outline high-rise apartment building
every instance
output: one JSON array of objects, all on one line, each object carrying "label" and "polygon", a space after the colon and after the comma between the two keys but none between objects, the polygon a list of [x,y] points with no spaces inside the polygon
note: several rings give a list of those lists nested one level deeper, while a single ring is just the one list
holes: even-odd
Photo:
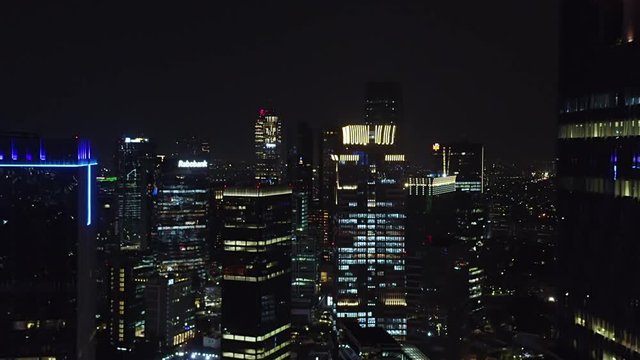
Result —
[{"label": "high-rise apartment building", "polygon": [[339,152],[331,156],[336,168],[336,203],[334,213],[335,228],[336,268],[335,280],[337,317],[355,320],[363,327],[381,327],[394,337],[405,338],[406,332],[405,214],[404,169],[405,156],[398,153],[395,144],[396,124],[359,124],[343,126],[342,131],[342,145]]},{"label": "high-rise apartment building", "polygon": [[291,199],[292,193],[290,189],[277,187],[262,187],[258,188],[229,188],[224,191],[224,220],[223,239],[224,243],[222,297],[222,359],[250,358],[261,359],[288,359],[290,355],[291,301],[291,246],[292,228]]},{"label": "high-rise apartment building", "polygon": [[45,139],[31,134],[1,134],[0,139],[0,264],[0,337],[0,358],[94,359],[95,309],[96,304],[94,271],[96,244],[96,201],[95,162],[88,141],[80,139]]},{"label": "high-rise apartment building", "polygon": [[255,123],[254,134],[254,141],[256,161],[255,166],[255,181],[260,184],[274,185],[279,184],[284,181],[285,172],[284,169],[285,165],[282,138],[282,123],[279,117],[273,111],[264,109],[260,109]]},{"label": "high-rise apartment building", "polygon": [[563,4],[562,19],[558,161],[559,258],[563,316],[560,337],[569,358],[614,359],[640,359],[640,290],[635,284],[640,272],[636,264],[640,251],[638,244],[640,232],[636,219],[640,216],[640,96],[640,71],[636,65],[640,49],[638,42],[640,27],[640,2],[635,0],[590,1],[565,0]]}]

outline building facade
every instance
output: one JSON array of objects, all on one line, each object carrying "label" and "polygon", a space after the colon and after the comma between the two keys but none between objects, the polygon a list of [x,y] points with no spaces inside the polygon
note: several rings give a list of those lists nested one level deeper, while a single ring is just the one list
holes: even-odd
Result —
[{"label": "building facade", "polygon": [[611,359],[640,359],[640,290],[634,285],[640,271],[635,264],[640,252],[637,241],[640,235],[636,220],[640,214],[640,105],[640,72],[636,65],[640,49],[637,36],[640,32],[640,2],[633,0],[601,1],[586,1],[565,0],[563,4],[560,75],[560,103],[558,157],[559,258],[562,300],[562,324],[560,335],[564,350],[574,358]]}]

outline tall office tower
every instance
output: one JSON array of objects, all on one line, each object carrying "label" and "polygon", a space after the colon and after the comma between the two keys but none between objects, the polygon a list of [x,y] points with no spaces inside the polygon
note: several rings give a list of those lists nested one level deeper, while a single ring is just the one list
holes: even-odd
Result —
[{"label": "tall office tower", "polygon": [[121,247],[145,248],[148,244],[151,226],[151,209],[152,201],[151,194],[154,180],[155,162],[155,146],[146,138],[135,138],[125,137],[120,139],[116,156],[117,172],[117,183],[116,191],[117,197],[116,206],[117,224],[116,229]]},{"label": "tall office tower", "polygon": [[292,232],[291,215],[291,199],[292,193],[290,189],[277,187],[262,187],[258,188],[227,188],[224,193],[224,216],[225,226],[223,234],[224,244],[222,293],[222,359],[252,358],[259,359],[289,359],[291,317],[290,301],[291,297],[291,261],[290,257]]},{"label": "tall office tower", "polygon": [[260,184],[273,185],[282,183],[284,180],[284,156],[282,140],[282,123],[278,116],[271,110],[260,109],[255,124],[255,153],[256,157],[255,170],[255,181]]},{"label": "tall office tower", "polygon": [[108,336],[110,345],[114,350],[129,352],[133,351],[138,344],[144,341],[145,311],[145,302],[144,293],[146,284],[155,271],[153,261],[138,249],[124,249],[109,255],[108,261],[108,271],[107,275],[108,287]]},{"label": "tall office tower", "polygon": [[319,146],[318,196],[317,205],[313,207],[310,220],[310,225],[313,233],[316,237],[317,241],[318,260],[320,287],[321,294],[325,297],[333,293],[334,259],[334,255],[335,249],[333,241],[333,225],[331,218],[335,205],[336,199],[336,191],[335,187],[336,179],[336,164],[333,158],[340,150],[342,146],[341,141],[340,131],[336,129],[327,129],[322,131],[318,142]]},{"label": "tall office tower", "polygon": [[434,237],[445,237],[447,233],[452,235],[457,227],[455,216],[455,175],[446,177],[409,177],[404,185],[407,194],[406,245],[406,255],[408,323],[408,341],[420,341],[427,337],[430,331],[433,335],[434,329],[429,319],[434,316],[430,311],[429,304],[425,301],[428,297],[424,294],[433,290],[425,287],[429,277],[434,275],[428,273],[424,262],[426,247],[433,242]]},{"label": "tall office tower", "polygon": [[194,296],[190,277],[175,277],[171,275],[167,277],[159,276],[151,278],[146,285],[144,294],[145,300],[145,313],[144,336],[153,346],[154,352],[165,355],[178,346],[183,345],[195,337],[195,317]]},{"label": "tall office tower", "polygon": [[[96,304],[97,317],[96,324],[98,331],[96,337],[100,339],[105,338],[106,334],[109,309],[108,303],[108,283],[107,279],[108,269],[107,261],[111,253],[117,251],[120,247],[119,240],[116,235],[116,207],[117,197],[116,192],[117,180],[117,176],[96,176],[97,197],[96,202],[97,209],[96,220],[96,265],[95,270],[97,303]],[[102,171],[102,175],[108,175],[108,171]]]},{"label": "tall office tower", "polygon": [[457,175],[457,181],[456,188],[461,191],[476,192],[483,192],[484,184],[484,145],[467,142],[459,142],[461,143],[443,144],[437,143],[433,145],[433,155],[435,171],[442,176]]},{"label": "tall office tower", "polygon": [[200,285],[198,279],[205,280],[208,272],[208,262],[210,251],[207,240],[209,234],[208,221],[211,193],[208,178],[208,162],[204,160],[166,158],[161,166],[161,175],[158,181],[157,193],[155,197],[154,218],[154,226],[152,232],[152,245],[159,274],[163,276],[173,274],[180,277],[197,276],[193,279],[196,286]]},{"label": "tall office tower", "polygon": [[96,243],[95,229],[96,211],[95,207],[96,189],[95,176],[96,162],[91,156],[91,149],[88,141],[76,139],[63,140],[43,139],[33,134],[0,134],[0,238],[2,242],[0,249],[0,327],[0,358],[56,358],[95,359],[93,335],[95,331],[95,283],[94,274]]},{"label": "tall office tower", "polygon": [[316,246],[317,240],[310,231],[310,215],[312,202],[313,178],[313,140],[312,131],[307,123],[299,122],[289,152],[289,163],[288,167],[289,181],[293,189],[292,213],[293,231],[291,255],[292,287],[292,326],[301,328],[311,322],[312,309],[315,304],[317,269],[317,251]]},{"label": "tall office tower", "polygon": [[471,264],[470,260],[475,256],[466,243],[457,238],[458,224],[457,217],[459,192],[455,190],[455,175],[446,177],[417,177],[408,179],[405,188],[408,194],[406,231],[407,271],[408,337],[409,342],[421,343],[438,338],[445,339],[447,358],[459,358],[460,340],[470,332],[472,319],[480,297],[483,272]]},{"label": "tall office tower", "polygon": [[336,167],[335,163],[332,159],[332,155],[335,155],[341,147],[341,140],[340,131],[334,129],[330,129],[322,131],[319,143],[319,194],[321,209],[330,210],[335,203],[335,185]]},{"label": "tall office tower", "polygon": [[365,121],[370,124],[402,123],[403,119],[403,104],[402,87],[400,83],[394,82],[371,82],[366,84],[365,91]]},{"label": "tall office tower", "polygon": [[572,358],[621,359],[640,359],[640,288],[635,286],[640,270],[636,264],[640,254],[638,243],[640,232],[637,222],[640,212],[640,106],[640,69],[636,66],[640,51],[637,36],[640,32],[640,2],[635,0],[587,1],[566,0],[563,4],[563,19],[561,44],[560,103],[558,157],[559,260],[564,317],[560,337],[567,350],[573,351]]},{"label": "tall office tower", "polygon": [[364,327],[382,327],[392,336],[402,339],[406,334],[405,220],[404,165],[405,156],[396,152],[395,141],[396,125],[389,124],[373,125],[349,125],[342,128],[343,149],[332,157],[337,167],[336,185],[337,201],[334,218],[335,223],[336,269],[336,285],[337,317],[355,319]]}]

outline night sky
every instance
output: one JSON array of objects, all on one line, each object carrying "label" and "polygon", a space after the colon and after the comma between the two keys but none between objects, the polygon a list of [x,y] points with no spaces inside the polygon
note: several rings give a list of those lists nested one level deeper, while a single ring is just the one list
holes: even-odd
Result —
[{"label": "night sky", "polygon": [[251,159],[253,122],[260,107],[271,106],[282,116],[285,126],[301,120],[310,122],[315,128],[361,121],[365,81],[389,80],[402,82],[405,98],[405,123],[398,129],[413,159],[427,158],[431,143],[466,139],[485,143],[488,157],[525,162],[552,159],[555,151],[558,0],[335,1],[248,1],[170,2],[107,2],[74,6],[10,0],[0,5],[0,130],[36,131],[46,136],[80,135],[94,139],[103,155],[115,149],[114,141],[119,135],[146,135],[165,147],[178,136],[197,135],[210,139],[215,156],[234,160]]}]

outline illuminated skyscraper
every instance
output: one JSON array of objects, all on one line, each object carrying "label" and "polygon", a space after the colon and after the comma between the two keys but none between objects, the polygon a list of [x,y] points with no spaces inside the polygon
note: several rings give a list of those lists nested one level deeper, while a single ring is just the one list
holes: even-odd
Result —
[{"label": "illuminated skyscraper", "polygon": [[224,193],[224,215],[225,227],[223,231],[224,247],[222,293],[222,359],[289,359],[290,347],[291,310],[290,306],[291,292],[291,242],[292,232],[291,199],[292,193],[290,189],[275,187],[240,189],[226,189]]},{"label": "illuminated skyscraper", "polygon": [[207,241],[209,233],[208,222],[208,216],[211,194],[208,176],[208,161],[202,160],[166,158],[161,167],[161,175],[159,179],[157,192],[155,196],[154,221],[152,245],[156,259],[156,263],[160,275],[174,275],[182,277],[194,275],[201,279],[205,279],[207,274],[207,267],[210,250]]},{"label": "illuminated skyscraper", "polygon": [[559,259],[563,316],[559,335],[569,358],[612,359],[640,359],[640,288],[636,286],[640,271],[636,261],[640,256],[640,228],[637,223],[640,212],[640,70],[637,65],[640,48],[638,42],[640,26],[640,2],[635,0],[588,1],[566,0],[563,4],[563,19],[561,44],[560,101],[558,160]]},{"label": "illuminated skyscraper", "polygon": [[401,84],[396,82],[370,82],[366,84],[365,93],[365,121],[368,123],[391,123],[395,124],[402,123],[403,115],[403,100]]},{"label": "illuminated skyscraper", "polygon": [[397,153],[395,141],[396,125],[390,124],[364,125],[346,125],[342,129],[342,150],[331,156],[337,169],[336,180],[337,202],[335,212],[336,277],[336,301],[338,318],[356,319],[362,327],[383,327],[389,334],[401,339],[406,336],[406,305],[405,240],[405,216],[404,167],[405,155]]},{"label": "illuminated skyscraper", "polygon": [[255,179],[257,183],[271,185],[280,184],[284,179],[284,152],[282,146],[282,124],[280,119],[272,110],[260,109],[255,125],[255,152],[256,156],[255,171]]},{"label": "illuminated skyscraper", "polygon": [[96,162],[91,155],[91,149],[87,141],[75,139],[64,140],[44,139],[34,135],[20,134],[1,134],[0,139],[0,269],[0,309],[0,358],[44,358],[95,359],[93,336],[96,332],[95,319],[95,262],[96,240],[95,228],[96,212],[95,205],[96,189],[95,176]]},{"label": "illuminated skyscraper", "polygon": [[150,234],[151,208],[152,201],[151,195],[154,178],[155,158],[155,150],[153,144],[146,138],[134,138],[126,137],[119,140],[116,160],[117,164],[117,172],[116,231],[121,247],[143,248],[147,246]]}]

